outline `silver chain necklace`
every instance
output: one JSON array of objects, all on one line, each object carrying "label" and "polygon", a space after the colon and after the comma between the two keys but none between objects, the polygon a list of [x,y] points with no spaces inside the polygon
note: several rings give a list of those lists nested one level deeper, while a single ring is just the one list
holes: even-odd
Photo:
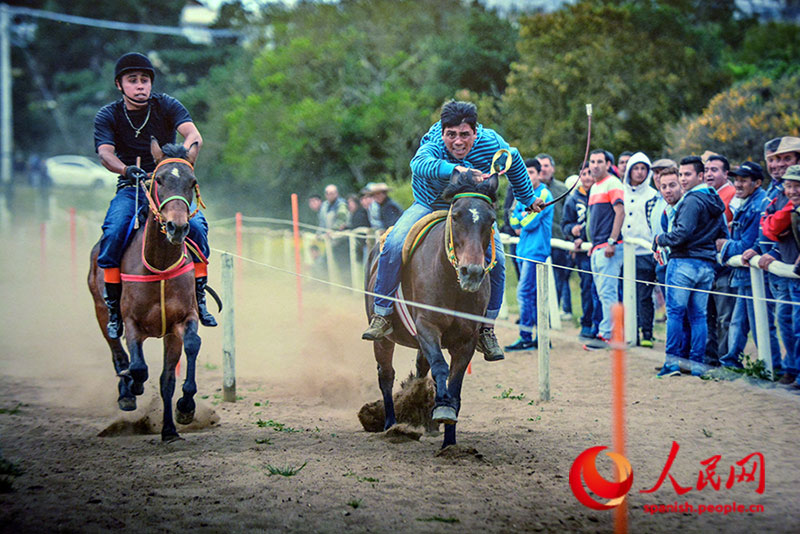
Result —
[{"label": "silver chain necklace", "polygon": [[133,124],[127,112],[127,108],[123,102],[123,108],[124,114],[129,124],[135,133],[135,136],[137,139],[141,132],[148,122],[150,115],[151,108],[148,103],[147,114],[142,124],[138,129]]}]

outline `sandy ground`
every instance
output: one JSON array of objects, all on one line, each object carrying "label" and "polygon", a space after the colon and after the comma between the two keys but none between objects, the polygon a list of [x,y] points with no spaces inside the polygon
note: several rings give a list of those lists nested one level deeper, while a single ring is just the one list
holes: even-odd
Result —
[{"label": "sandy ground", "polygon": [[[152,377],[135,413],[124,414],[116,408],[116,383],[107,347],[100,335],[84,280],[90,243],[97,235],[93,227],[78,226],[78,257],[73,268],[63,223],[51,229],[43,262],[38,227],[17,227],[13,234],[1,233],[0,408],[0,450],[24,472],[13,480],[13,491],[0,494],[0,532],[198,531],[203,532],[287,531],[292,532],[497,532],[613,532],[613,512],[589,510],[574,498],[568,481],[571,462],[587,447],[611,444],[611,370],[609,352],[583,352],[572,327],[554,336],[551,366],[552,401],[538,403],[537,353],[517,353],[496,364],[476,358],[465,381],[458,433],[459,444],[478,452],[438,457],[442,436],[425,435],[418,441],[394,443],[363,431],[355,415],[362,404],[379,398],[372,347],[358,338],[365,322],[360,298],[305,283],[303,322],[299,323],[292,277],[254,265],[243,265],[237,280],[236,335],[237,403],[221,403],[221,329],[203,329],[198,375],[201,429],[178,428],[185,440],[165,445],[153,434],[98,437],[111,423],[146,418],[160,402],[154,385],[161,370],[160,342],[152,339],[145,346]],[[683,377],[661,380],[654,377],[662,344],[653,349],[633,349],[627,354],[627,457],[633,466],[634,482],[629,495],[629,527],[631,532],[798,532],[800,492],[800,395],[762,384]],[[756,451],[764,455],[766,480],[763,494],[756,493],[756,484],[740,482],[726,489],[730,465]],[[674,440],[681,447],[669,473],[691,491],[679,497],[668,479],[655,493],[639,493],[656,485]],[[720,454],[716,472],[722,476],[721,489],[695,489],[702,461]],[[699,506],[736,503],[763,505],[763,513],[697,514]],[[692,503],[695,513],[648,514],[644,505]],[[414,351],[400,348],[394,354],[398,380],[413,367]],[[601,454],[598,464],[601,474],[611,479],[611,462]],[[294,476],[270,475],[270,470],[303,467]],[[512,343],[517,332],[501,329],[500,342]],[[218,261],[211,269],[212,285],[219,287]],[[218,237],[215,246],[228,247],[227,237]]]}]

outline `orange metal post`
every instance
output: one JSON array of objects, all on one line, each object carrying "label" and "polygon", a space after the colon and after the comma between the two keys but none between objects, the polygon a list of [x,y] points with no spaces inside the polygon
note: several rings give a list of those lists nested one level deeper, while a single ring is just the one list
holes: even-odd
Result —
[{"label": "orange metal post", "polygon": [[[612,392],[613,398],[612,402],[613,418],[613,445],[614,451],[624,456],[625,452],[625,362],[624,309],[623,305],[618,303],[613,306],[612,311],[613,322],[612,337]],[[627,534],[627,497],[615,510],[615,534]],[[622,480],[623,473],[617,473],[618,480]]]},{"label": "orange metal post", "polygon": [[293,227],[294,247],[296,280],[296,284],[298,313],[298,320],[302,321],[302,281],[300,276],[301,270],[301,244],[299,230],[299,220],[298,197],[294,192],[291,196],[292,214]]}]

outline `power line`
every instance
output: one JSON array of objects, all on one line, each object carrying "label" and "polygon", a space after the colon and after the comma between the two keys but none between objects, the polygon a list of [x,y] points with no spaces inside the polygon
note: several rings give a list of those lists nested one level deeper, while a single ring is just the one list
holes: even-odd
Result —
[{"label": "power line", "polygon": [[108,29],[180,36],[189,38],[201,33],[213,37],[239,37],[241,33],[227,29],[212,29],[196,27],[177,27],[132,23],[94,19],[23,7],[6,6],[10,15],[24,15],[61,22]]}]

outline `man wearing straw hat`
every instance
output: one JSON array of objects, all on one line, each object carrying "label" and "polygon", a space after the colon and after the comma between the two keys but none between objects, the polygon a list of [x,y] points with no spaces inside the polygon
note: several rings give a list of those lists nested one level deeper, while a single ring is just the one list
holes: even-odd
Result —
[{"label": "man wearing straw hat", "polygon": [[377,206],[377,211],[380,222],[380,228],[383,230],[393,226],[402,214],[403,210],[395,201],[388,196],[390,189],[386,183],[381,182],[372,185],[369,190],[369,194],[372,196],[373,204]]},{"label": "man wearing straw hat", "polygon": [[[188,148],[195,144],[202,147],[202,138],[185,107],[176,99],[168,95],[151,92],[155,73],[153,65],[144,54],[129,53],[120,57],[115,65],[114,82],[122,98],[101,108],[94,119],[94,138],[96,150],[104,167],[119,175],[116,195],[111,201],[102,227],[103,231],[97,263],[104,273],[104,298],[109,311],[108,336],[114,340],[122,335],[123,327],[120,310],[120,301],[122,290],[120,266],[125,244],[133,228],[136,205],[143,208],[148,204],[137,184],[156,168],[150,149],[151,136],[161,145],[176,142],[176,132],[184,136],[183,146]],[[217,326],[216,321],[206,308],[205,291],[207,280],[207,265],[195,257],[196,294],[200,321],[204,326]],[[189,221],[189,238],[197,244],[205,258],[210,254],[207,238],[208,224],[199,210]]]}]

